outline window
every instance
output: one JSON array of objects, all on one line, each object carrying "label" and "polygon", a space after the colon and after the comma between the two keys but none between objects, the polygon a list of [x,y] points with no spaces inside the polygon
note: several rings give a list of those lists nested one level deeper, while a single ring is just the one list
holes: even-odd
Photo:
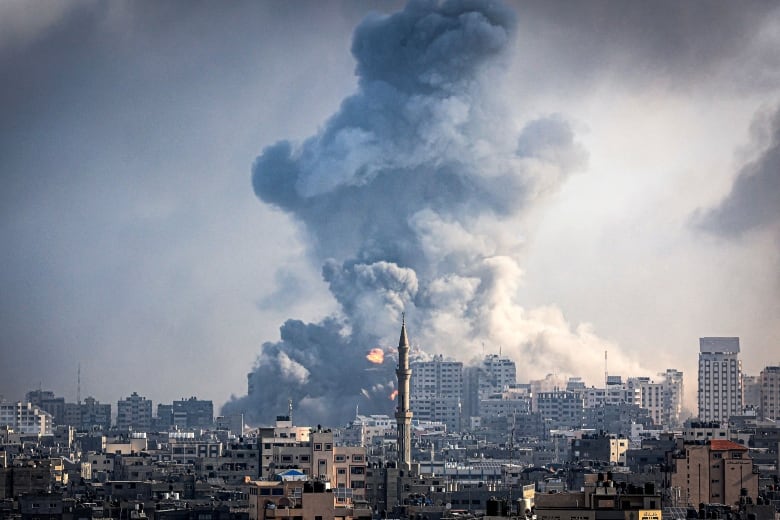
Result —
[{"label": "window", "polygon": [[321,443],[318,443],[314,444],[314,451],[322,451],[322,445]]}]

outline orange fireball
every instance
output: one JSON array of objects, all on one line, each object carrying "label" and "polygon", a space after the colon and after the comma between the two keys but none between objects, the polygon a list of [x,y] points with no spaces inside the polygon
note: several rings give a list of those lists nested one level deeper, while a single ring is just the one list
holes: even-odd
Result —
[{"label": "orange fireball", "polygon": [[394,390],[393,391],[389,396],[390,400],[395,400],[398,394],[398,389]]},{"label": "orange fireball", "polygon": [[382,364],[384,360],[384,351],[380,348],[372,348],[368,353],[365,358],[372,363],[378,364]]}]

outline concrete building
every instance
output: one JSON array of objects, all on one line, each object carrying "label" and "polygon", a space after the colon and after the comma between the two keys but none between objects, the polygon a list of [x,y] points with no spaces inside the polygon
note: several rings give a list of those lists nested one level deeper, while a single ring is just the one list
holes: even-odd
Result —
[{"label": "concrete building", "polygon": [[480,400],[487,399],[490,395],[502,392],[517,382],[516,370],[516,366],[514,361],[508,358],[493,354],[485,357],[480,365],[479,370],[478,396]]},{"label": "concrete building", "polygon": [[554,391],[552,392],[542,392],[536,395],[536,401],[538,410],[549,429],[564,430],[581,428],[583,424],[584,411],[582,398],[577,393],[568,391]]},{"label": "concrete building", "polygon": [[703,421],[716,421],[727,423],[729,418],[733,415],[741,415],[743,408],[742,395],[742,366],[739,358],[740,346],[738,337],[702,337],[700,341],[700,349],[698,365],[698,418]]},{"label": "concrete building", "polygon": [[523,387],[517,388],[513,385],[499,393],[489,395],[485,398],[480,400],[480,414],[481,426],[489,428],[503,428],[505,432],[513,423],[514,419],[523,420],[531,413],[531,398],[530,393],[527,387]]},{"label": "concrete building", "polygon": [[775,421],[780,420],[780,366],[767,366],[761,372],[759,377],[760,391],[760,406],[759,410],[762,419]]},{"label": "concrete building", "polygon": [[213,404],[212,400],[200,400],[193,396],[188,399],[184,399],[172,402],[173,419],[174,425],[185,429],[208,428],[212,426],[214,413]]},{"label": "concrete building", "polygon": [[581,492],[537,493],[534,498],[536,518],[542,520],[660,520],[662,516],[661,494],[656,493],[654,485],[622,487],[598,474],[588,474]]},{"label": "concrete building", "polygon": [[0,404],[0,427],[5,426],[20,434],[51,435],[53,430],[53,419],[52,415],[30,402],[26,402],[6,403],[4,402]]},{"label": "concrete building", "polygon": [[588,462],[595,461],[612,465],[618,465],[622,466],[626,465],[626,453],[629,447],[629,442],[627,438],[619,437],[613,435],[595,434],[593,435],[584,435],[580,438],[574,438],[571,442],[571,460],[577,462]]},{"label": "concrete building", "polygon": [[49,413],[52,417],[55,424],[65,424],[65,408],[66,406],[64,397],[56,397],[53,391],[46,391],[38,389],[27,392],[24,402],[28,402]]},{"label": "concrete building", "polygon": [[459,431],[461,427],[461,406],[463,391],[463,366],[462,362],[444,359],[442,355],[437,355],[430,361],[419,361],[411,364],[410,388],[410,407],[416,418],[422,421],[442,422],[447,425],[449,431]]},{"label": "concrete building", "polygon": [[84,398],[84,403],[65,403],[65,413],[66,417],[65,424],[72,426],[81,431],[109,431],[111,424],[111,404],[102,404],[92,396]]},{"label": "concrete building", "polygon": [[249,520],[258,520],[281,519],[288,520],[354,520],[361,519],[368,520],[372,517],[371,510],[365,502],[361,501],[340,502],[338,492],[321,482],[295,481],[252,481],[245,485],[249,499]]},{"label": "concrete building", "polygon": [[673,496],[678,497],[681,506],[687,505],[697,507],[699,503],[712,504],[725,504],[731,506],[740,503],[741,490],[745,489],[748,496],[755,502],[758,496],[758,473],[753,471],[753,463],[747,447],[728,440],[713,440],[703,444],[686,444],[673,457],[670,462],[672,471],[671,484]]},{"label": "concrete building", "polygon": [[118,401],[117,406],[117,418],[116,425],[119,430],[132,430],[146,432],[150,431],[152,420],[152,402],[134,392],[131,395],[123,400]]},{"label": "concrete building", "polygon": [[670,368],[660,375],[664,375],[663,390],[664,412],[662,416],[662,424],[668,428],[680,426],[682,421],[683,396],[684,392],[683,372]]},{"label": "concrete building", "polygon": [[158,430],[167,430],[174,429],[181,430],[204,429],[211,428],[214,422],[213,409],[213,402],[209,400],[200,400],[195,397],[189,397],[191,398],[174,401],[170,404],[159,403],[157,407],[157,416],[155,420],[155,425]]},{"label": "concrete building", "polygon": [[744,374],[743,372],[742,379],[742,391],[743,395],[742,399],[743,413],[749,414],[754,413],[758,414],[758,412],[761,407],[761,385],[760,376]]}]

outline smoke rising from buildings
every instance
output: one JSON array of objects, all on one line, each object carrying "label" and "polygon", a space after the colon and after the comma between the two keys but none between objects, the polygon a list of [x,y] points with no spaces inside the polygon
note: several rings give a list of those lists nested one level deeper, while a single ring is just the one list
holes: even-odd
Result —
[{"label": "smoke rising from buildings", "polygon": [[[501,3],[460,0],[443,2],[413,1],[397,14],[368,16],[355,30],[352,47],[359,87],[313,136],[298,144],[284,140],[264,149],[253,165],[253,186],[258,198],[289,213],[300,223],[310,243],[312,260],[322,265],[322,275],[342,312],[314,324],[289,319],[281,328],[281,341],[264,343],[249,378],[249,395],[227,402],[224,413],[243,411],[250,422],[267,422],[286,409],[288,398],[294,402],[296,423],[339,424],[351,418],[357,405],[362,413],[391,413],[393,404],[388,398],[394,389],[394,343],[404,310],[412,343],[429,353],[442,353],[467,362],[480,357],[485,344],[516,360],[519,378],[542,377],[549,372],[594,376],[603,375],[603,351],[609,347],[611,364],[631,371],[635,366],[585,325],[571,326],[556,306],[526,309],[517,304],[523,276],[521,263],[530,213],[540,211],[544,200],[587,160],[566,118],[556,114],[515,121],[495,91],[516,27],[515,13]],[[367,358],[376,347],[386,354],[380,364]]]}]

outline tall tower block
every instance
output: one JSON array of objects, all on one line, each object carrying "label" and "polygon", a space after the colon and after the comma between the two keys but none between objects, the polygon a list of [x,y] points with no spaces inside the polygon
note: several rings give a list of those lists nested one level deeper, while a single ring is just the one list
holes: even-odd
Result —
[{"label": "tall tower block", "polygon": [[409,344],[405,324],[405,318],[402,318],[402,325],[398,348],[398,367],[396,371],[398,382],[398,402],[396,413],[398,442],[398,468],[408,472],[411,467],[411,425],[412,413],[410,409],[410,386],[411,370],[409,364]]}]

